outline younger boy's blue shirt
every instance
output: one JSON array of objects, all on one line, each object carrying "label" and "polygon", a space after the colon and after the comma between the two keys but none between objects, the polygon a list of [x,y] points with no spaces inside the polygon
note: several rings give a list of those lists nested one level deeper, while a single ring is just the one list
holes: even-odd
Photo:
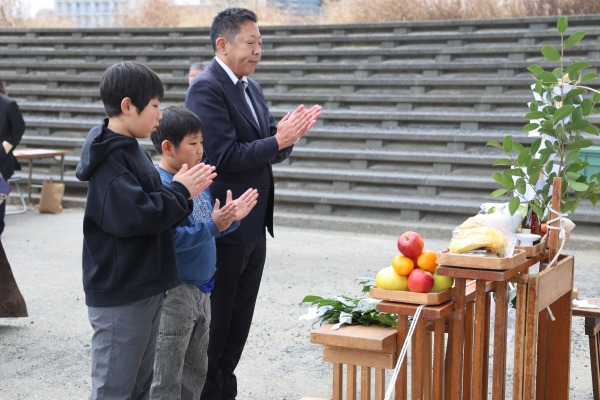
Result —
[{"label": "younger boy's blue shirt", "polygon": [[[178,270],[180,279],[187,283],[195,285],[206,291],[210,287],[210,283],[216,270],[216,249],[215,238],[226,234],[234,230],[239,226],[240,222],[236,220],[226,231],[220,232],[212,219],[213,201],[208,188],[193,199],[193,212],[173,229],[173,234],[175,245]],[[162,181],[165,186],[170,185],[173,179],[173,174],[157,166]]]}]

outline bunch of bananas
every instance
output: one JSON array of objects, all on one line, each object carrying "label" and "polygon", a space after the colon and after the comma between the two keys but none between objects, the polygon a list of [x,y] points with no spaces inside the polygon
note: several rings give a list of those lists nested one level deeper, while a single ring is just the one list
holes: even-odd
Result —
[{"label": "bunch of bananas", "polygon": [[469,218],[453,231],[453,237],[448,247],[449,251],[453,253],[460,254],[479,249],[484,249],[498,255],[500,257],[504,257],[508,245],[508,241],[505,234],[499,230],[492,227],[485,219],[482,215],[477,215]]}]

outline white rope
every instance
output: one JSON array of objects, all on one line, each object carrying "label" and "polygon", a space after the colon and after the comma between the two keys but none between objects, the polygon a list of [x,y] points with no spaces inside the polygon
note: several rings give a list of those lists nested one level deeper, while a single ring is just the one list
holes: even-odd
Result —
[{"label": "white rope", "polygon": [[[563,214],[552,209],[549,205],[548,208],[550,211],[550,216],[555,215],[557,217],[550,219],[546,222],[548,231],[547,231],[545,236],[549,236],[550,230],[559,230],[559,238],[561,239],[561,243],[559,248],[554,257],[546,267],[549,268],[557,261],[566,243],[566,231],[565,227],[562,223]],[[556,319],[549,306],[547,306],[546,309],[552,322],[556,320]],[[559,221],[558,227],[551,224],[557,221]]]},{"label": "white rope", "polygon": [[412,319],[411,324],[399,356],[397,363],[395,367],[389,384],[385,396],[385,400],[390,400],[393,393],[396,380],[401,366],[404,360],[407,350],[409,342],[410,343],[420,315],[422,308],[426,305],[420,305],[417,309]]},{"label": "white rope", "polygon": [[[550,207],[548,207],[550,211],[550,215],[554,214],[558,215],[556,217],[547,221],[548,232],[545,234],[548,235],[550,230],[559,230],[559,238],[562,239],[560,247],[556,253],[555,257],[553,259],[548,265],[547,267],[551,267],[555,263],[562,252],[563,248],[566,243],[566,231],[565,227],[562,223],[563,215],[559,212],[556,211]],[[558,226],[552,226],[551,224],[556,221],[560,221],[559,222]]]}]

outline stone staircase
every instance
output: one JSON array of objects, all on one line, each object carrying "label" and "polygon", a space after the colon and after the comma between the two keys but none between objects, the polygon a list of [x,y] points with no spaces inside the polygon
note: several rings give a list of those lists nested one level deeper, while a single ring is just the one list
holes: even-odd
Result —
[{"label": "stone staircase", "polygon": [[[498,140],[510,133],[525,144],[531,140],[521,131],[533,81],[527,67],[533,63],[551,68],[539,52],[544,43],[557,44],[556,17],[521,19],[431,21],[353,25],[260,27],[264,39],[263,58],[253,78],[261,83],[276,120],[300,103],[324,105],[322,118],[310,134],[299,142],[288,162],[275,166],[278,220],[291,224],[396,233],[400,230],[416,226],[449,229],[477,212],[482,202],[490,201],[489,194],[498,187],[491,177],[498,151],[485,145],[490,140]],[[0,30],[0,76],[23,111],[28,128],[22,146],[60,148],[72,150],[66,158],[67,206],[83,206],[86,187],[73,176],[79,152],[88,129],[104,117],[98,89],[99,77],[108,66],[123,59],[143,62],[160,75],[165,87],[164,105],[182,103],[187,89],[187,68],[192,61],[209,61],[213,54],[207,28],[151,28],[143,29],[66,29]],[[586,30],[587,37],[566,56],[592,63],[591,72],[600,73],[600,15],[569,16],[570,30]],[[595,233],[600,223],[600,210],[584,203],[572,218],[581,229]],[[47,159],[35,163],[34,180],[38,183],[49,175],[58,175],[53,164]],[[143,143],[151,151],[150,142]]]}]

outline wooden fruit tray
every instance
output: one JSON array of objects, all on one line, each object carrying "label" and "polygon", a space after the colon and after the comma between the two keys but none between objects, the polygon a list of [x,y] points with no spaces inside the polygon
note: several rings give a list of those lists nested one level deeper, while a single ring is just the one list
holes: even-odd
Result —
[{"label": "wooden fruit tray", "polygon": [[522,249],[515,249],[513,256],[511,257],[500,258],[495,255],[471,254],[457,254],[451,253],[446,249],[438,254],[438,264],[441,265],[451,266],[465,268],[487,270],[508,270],[517,266],[526,261],[526,251]]},{"label": "wooden fruit tray", "polygon": [[441,304],[453,298],[454,296],[454,287],[442,291],[437,293],[419,293],[407,291],[391,290],[382,289],[375,286],[371,286],[370,291],[370,297],[373,298],[388,301],[424,305],[436,305]]},{"label": "wooden fruit tray", "polygon": [[521,250],[525,251],[525,254],[526,258],[536,257],[535,256],[541,253],[544,244],[542,240],[540,242],[532,246],[515,246],[515,251],[517,250]]}]

